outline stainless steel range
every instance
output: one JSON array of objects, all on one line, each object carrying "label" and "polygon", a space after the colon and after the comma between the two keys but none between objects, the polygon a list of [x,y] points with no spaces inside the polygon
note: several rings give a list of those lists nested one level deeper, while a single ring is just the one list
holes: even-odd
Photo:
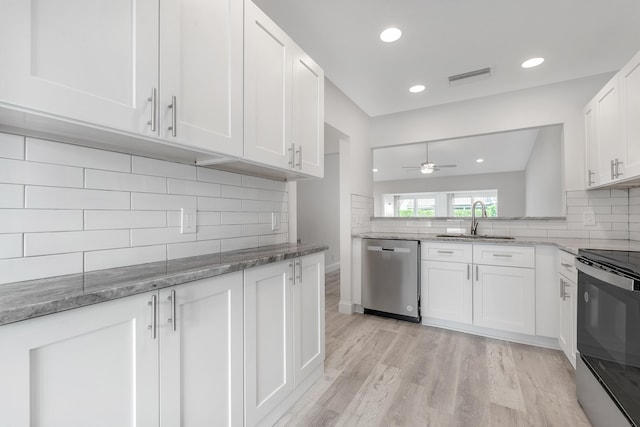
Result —
[{"label": "stainless steel range", "polygon": [[590,420],[596,426],[640,426],[640,252],[600,250],[580,250],[577,260],[578,280],[577,346],[579,354],[577,362],[576,381],[578,399]]}]

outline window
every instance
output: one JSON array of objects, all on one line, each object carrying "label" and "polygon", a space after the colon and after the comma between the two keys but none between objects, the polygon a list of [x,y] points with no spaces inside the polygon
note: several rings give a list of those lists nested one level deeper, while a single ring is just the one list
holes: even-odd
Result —
[{"label": "window", "polygon": [[[401,217],[470,217],[472,204],[478,201],[484,202],[486,212],[488,217],[496,217],[498,214],[498,199],[497,190],[475,190],[473,191],[465,191],[430,193],[402,194],[383,195],[385,200],[393,200],[393,215]],[[476,209],[476,216],[481,216],[481,209],[478,205]],[[390,208],[385,214],[391,216]]]}]

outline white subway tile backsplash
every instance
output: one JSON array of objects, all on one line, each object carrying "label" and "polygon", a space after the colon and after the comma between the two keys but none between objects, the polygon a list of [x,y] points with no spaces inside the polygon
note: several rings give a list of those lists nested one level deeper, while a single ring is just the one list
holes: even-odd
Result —
[{"label": "white subway tile backsplash", "polygon": [[25,190],[25,204],[26,208],[70,209],[98,209],[115,210],[130,209],[130,195],[126,192],[95,190],[31,186],[27,186]]},{"label": "white subway tile backsplash", "polygon": [[589,231],[589,238],[594,239],[627,239],[629,234],[627,231]]},{"label": "white subway tile backsplash", "polygon": [[140,193],[131,193],[131,209],[138,210],[176,210],[178,211],[183,208],[196,209],[197,205],[197,198],[194,196],[170,195],[162,194]]},{"label": "white subway tile backsplash", "polygon": [[81,252],[67,254],[36,257],[29,257],[15,258],[0,260],[0,270],[2,273],[0,276],[0,284],[25,281],[69,274],[82,273],[83,269],[83,254]]},{"label": "white subway tile backsplash", "polygon": [[167,258],[170,260],[187,257],[211,254],[215,254],[220,252],[221,244],[219,240],[204,240],[206,241],[201,241],[171,244],[167,245]]},{"label": "white subway tile backsplash", "polygon": [[137,175],[125,173],[86,169],[85,172],[85,187],[89,189],[95,189],[142,192],[157,193],[166,193],[167,185],[166,178],[143,175]]},{"label": "white subway tile backsplash", "polygon": [[242,176],[242,186],[247,187],[260,189],[273,190],[275,187],[275,181],[267,179],[255,177],[247,176]]},{"label": "white subway tile backsplash", "polygon": [[82,188],[84,182],[82,169],[74,167],[64,166],[7,159],[0,159],[0,183],[36,185]]},{"label": "white subway tile backsplash", "polygon": [[219,197],[221,194],[221,189],[219,184],[216,184],[204,182],[192,181],[173,179],[168,179],[167,184],[167,191],[169,194],[192,195],[196,196]]},{"label": "white subway tile backsplash", "polygon": [[131,163],[132,168],[131,171],[135,174],[149,175],[190,180],[196,180],[196,167],[194,166],[159,160],[144,157],[132,156]]},{"label": "white subway tile backsplash", "polygon": [[238,199],[242,199],[259,200],[259,190],[255,188],[237,187],[236,186],[222,185],[221,190],[221,196],[225,198]]},{"label": "white subway tile backsplash", "polygon": [[259,237],[255,236],[253,237],[245,237],[225,239],[221,241],[221,250],[222,252],[246,249],[259,246]]},{"label": "white subway tile backsplash", "polygon": [[24,207],[24,186],[20,185],[8,184],[0,184],[0,208],[20,208]]},{"label": "white subway tile backsplash", "polygon": [[112,268],[162,261],[166,261],[166,245],[159,245],[155,246],[151,246],[117,249],[98,251],[86,252],[84,256],[84,268],[85,272]]},{"label": "white subway tile backsplash", "polygon": [[242,236],[254,236],[267,235],[273,233],[271,228],[271,224],[248,224],[246,225],[242,225]]},{"label": "white subway tile backsplash", "polygon": [[197,169],[197,180],[202,181],[214,183],[231,185],[240,186],[242,185],[242,175],[237,174],[228,172],[211,169],[207,168],[199,167]]},{"label": "white subway tile backsplash", "polygon": [[23,234],[0,234],[0,259],[11,258],[17,258],[23,256]]},{"label": "white subway tile backsplash", "polygon": [[167,226],[167,214],[163,211],[116,211],[94,210],[86,210],[84,213],[84,226],[85,230],[120,229],[145,228],[154,228]]},{"label": "white subway tile backsplash", "polygon": [[242,236],[242,225],[215,225],[213,226],[198,226],[197,233],[197,240],[209,240],[229,238]]},{"label": "white subway tile backsplash", "polygon": [[202,226],[211,225],[221,225],[221,212],[198,212],[197,217],[197,224]]},{"label": "white subway tile backsplash", "polygon": [[243,200],[242,200],[242,212],[270,212],[274,211],[274,202],[268,201]]},{"label": "white subway tile backsplash", "polygon": [[617,223],[612,223],[612,230],[617,231],[629,231],[629,222],[621,222]]},{"label": "white subway tile backsplash", "polygon": [[0,233],[46,232],[47,231],[65,231],[82,230],[83,226],[82,210],[43,210],[21,209],[0,209]]},{"label": "white subway tile backsplash", "polygon": [[586,239],[589,238],[589,230],[548,230],[548,237],[551,238],[555,237],[562,238],[582,238]]},{"label": "white subway tile backsplash", "polygon": [[24,235],[24,256],[34,256],[63,253],[80,252],[94,250],[120,248],[129,246],[129,230],[101,230],[99,231],[83,231],[40,233],[28,233]]},{"label": "white subway tile backsplash", "polygon": [[216,212],[233,211],[242,211],[242,200],[238,199],[210,198],[211,197],[199,197],[197,202],[199,211],[212,211]]},{"label": "white subway tile backsplash", "polygon": [[171,227],[169,228],[158,228],[136,229],[131,230],[131,246],[145,246],[161,244],[185,242],[196,240],[196,233],[191,233],[181,234],[180,227]]},{"label": "white subway tile backsplash", "polygon": [[4,133],[0,133],[0,158],[6,158],[23,160],[25,153],[24,142],[25,138],[22,136]]},{"label": "white subway tile backsplash", "polygon": [[589,200],[591,206],[628,206],[629,202],[628,198],[611,198],[607,199],[603,198],[595,198]]},{"label": "white subway tile backsplash", "polygon": [[276,191],[268,190],[259,190],[259,200],[279,202],[283,202],[288,200],[288,193]]},{"label": "white subway tile backsplash", "polygon": [[26,160],[36,162],[51,163],[61,165],[65,165],[124,172],[131,172],[131,156],[125,154],[62,143],[32,138],[26,138]]},{"label": "white subway tile backsplash", "polygon": [[280,244],[287,243],[287,234],[275,234],[273,235],[259,236],[259,246],[264,246]]},{"label": "white subway tile backsplash", "polygon": [[288,210],[288,202],[271,202],[273,203],[272,208],[273,211],[280,212],[287,212]]},{"label": "white subway tile backsplash", "polygon": [[[238,212],[221,212],[220,224],[259,224],[259,214],[255,212],[244,212],[246,213]],[[271,213],[269,213],[269,222],[267,223],[271,224]]]}]

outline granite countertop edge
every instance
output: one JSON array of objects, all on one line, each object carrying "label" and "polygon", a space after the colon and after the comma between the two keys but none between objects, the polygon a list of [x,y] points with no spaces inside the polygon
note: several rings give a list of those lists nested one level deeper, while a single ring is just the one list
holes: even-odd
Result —
[{"label": "granite countertop edge", "polygon": [[305,245],[283,244],[258,248],[151,263],[128,266],[80,274],[76,274],[0,285],[0,326],[86,306],[222,275],[324,251],[329,248],[325,245]]}]

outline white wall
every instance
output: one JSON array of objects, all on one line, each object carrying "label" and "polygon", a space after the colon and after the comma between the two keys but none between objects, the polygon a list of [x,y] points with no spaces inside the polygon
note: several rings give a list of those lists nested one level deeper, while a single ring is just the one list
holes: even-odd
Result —
[{"label": "white wall", "polygon": [[404,144],[413,142],[438,140],[555,124],[564,124],[564,155],[567,160],[565,167],[566,190],[584,189],[585,158],[584,153],[584,122],[582,110],[585,105],[608,80],[613,72],[600,75],[498,95],[389,115],[372,118],[370,133],[371,147],[377,147]]},{"label": "white wall", "polygon": [[297,204],[298,222],[297,235],[303,244],[318,243],[325,244],[330,247],[325,253],[325,261],[326,269],[330,271],[338,267],[340,258],[340,216],[339,193],[339,154],[325,155],[324,166],[324,180],[306,180],[298,182]]},{"label": "white wall", "polygon": [[435,191],[482,190],[498,189],[498,214],[502,217],[523,217],[525,213],[525,182],[524,171],[513,172],[443,177],[433,177],[403,180],[374,182],[375,216],[383,216],[384,208],[382,194],[395,193],[414,193]]},{"label": "white wall", "polygon": [[[286,183],[193,166],[14,135],[0,133],[0,273],[0,284],[206,254],[287,242],[288,216],[288,187]],[[197,211],[197,233],[180,234],[180,208],[189,208]],[[271,231],[271,212],[281,213],[281,227],[280,231]]]},{"label": "white wall", "polygon": [[562,126],[550,126],[539,129],[538,134],[524,173],[525,179],[526,216],[532,217],[553,216],[563,216],[565,212],[561,188],[563,179],[563,159],[561,154]]}]

